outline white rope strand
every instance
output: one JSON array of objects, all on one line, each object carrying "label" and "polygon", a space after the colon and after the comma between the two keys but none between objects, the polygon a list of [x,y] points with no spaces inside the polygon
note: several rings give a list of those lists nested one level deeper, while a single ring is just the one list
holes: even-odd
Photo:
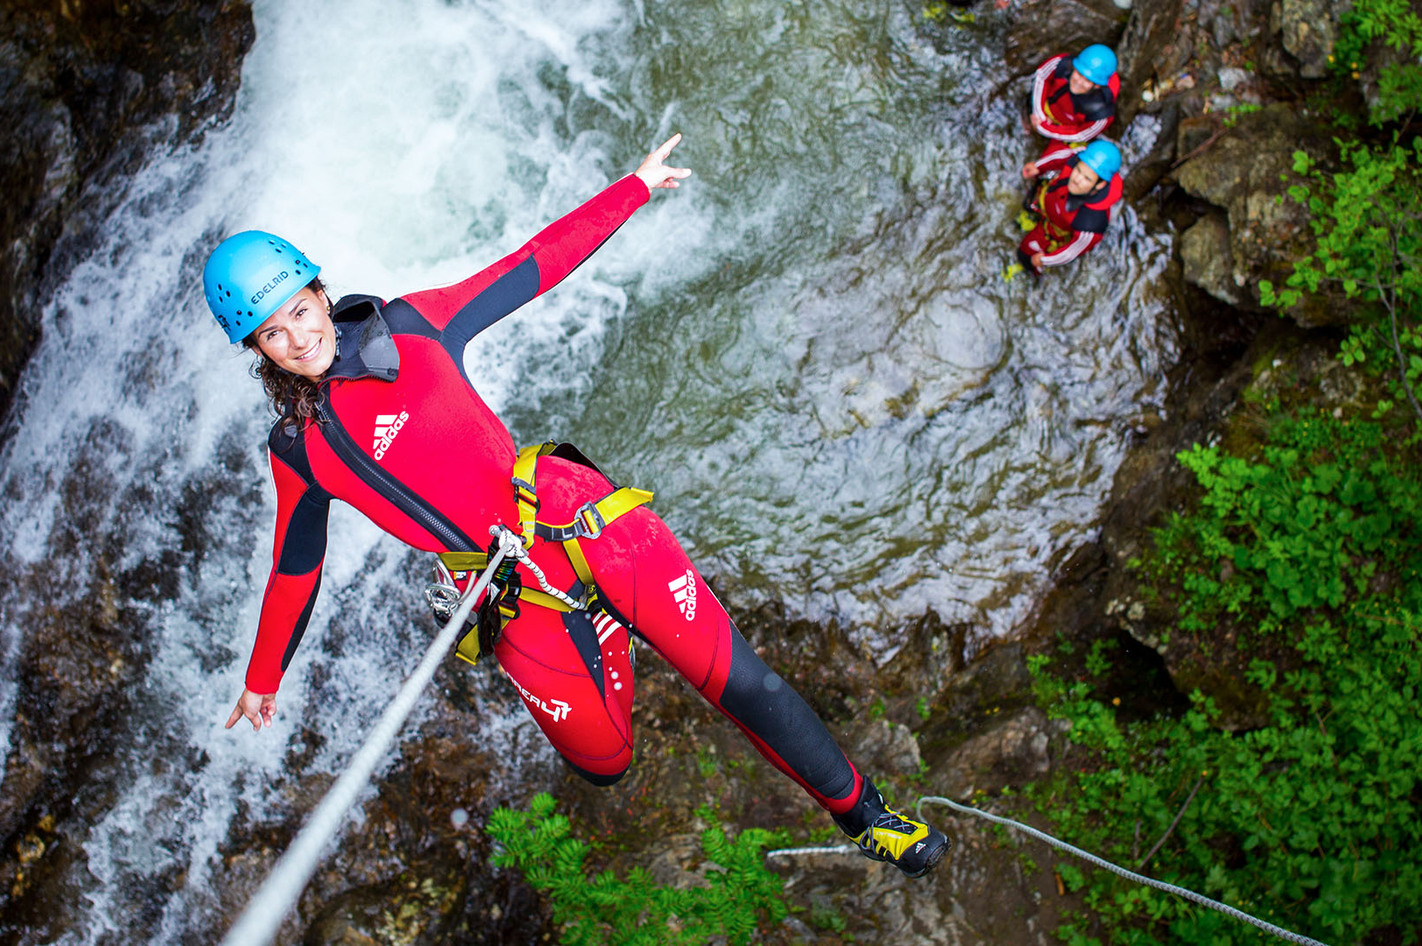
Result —
[{"label": "white rope strand", "polygon": [[843,844],[838,846],[826,847],[815,847],[817,846],[777,849],[766,852],[767,858],[779,856],[794,856],[816,854],[849,854],[858,853],[860,849],[855,844]]},{"label": "white rope strand", "polygon": [[500,536],[501,550],[510,553],[533,574],[544,592],[557,599],[575,610],[586,610],[587,606],[586,602],[572,597],[549,583],[543,571],[529,556],[518,536],[510,530],[503,529],[504,534]]},{"label": "white rope strand", "polygon": [[1015,828],[1062,850],[1066,851],[1129,880],[1171,893],[1255,926],[1264,931],[1301,946],[1327,946],[1319,941],[1293,932],[1252,916],[1226,904],[1212,900],[1190,890],[1130,871],[1027,825],[961,804],[940,796],[923,796],[917,803],[916,811],[921,819],[921,806],[926,802],[946,805],[956,811],[976,816],[998,824]]},{"label": "white rope strand", "polygon": [[[1055,847],[1064,850],[1127,879],[1174,894],[1253,925],[1264,931],[1301,946],[1327,946],[1319,941],[1274,925],[1228,905],[1210,899],[1185,888],[1159,881],[1128,870],[1055,838],[1027,825],[954,802],[941,796],[923,796],[916,804],[916,815],[922,819],[922,805],[927,802],[942,804],[960,812],[977,816],[998,824],[1016,828]],[[835,846],[816,846],[768,850],[766,857],[809,855],[833,855],[857,853],[860,849],[851,843]]]},{"label": "white rope strand", "polygon": [[[383,713],[366,740],[312,814],[222,941],[222,946],[263,946],[271,941],[318,866],[324,847],[338,833],[345,816],[396,736],[483,593],[505,553],[502,546],[490,560],[478,582],[463,595],[459,607],[431,643],[422,660]],[[498,526],[490,528],[491,535],[498,535]]]}]

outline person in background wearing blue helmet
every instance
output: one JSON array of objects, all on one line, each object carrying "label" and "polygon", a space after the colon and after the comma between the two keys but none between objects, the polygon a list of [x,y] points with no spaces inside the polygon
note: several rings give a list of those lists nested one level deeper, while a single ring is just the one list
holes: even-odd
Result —
[{"label": "person in background wearing blue helmet", "polygon": [[1036,70],[1031,98],[1033,129],[1043,136],[1067,143],[1085,143],[1099,136],[1114,120],[1116,102],[1120,90],[1116,56],[1110,48],[1099,43],[1085,47],[1075,58],[1060,54],[1048,60]]},{"label": "person in background wearing blue helmet", "polygon": [[1054,144],[1036,161],[1025,164],[1022,170],[1023,178],[1039,182],[1030,196],[1027,209],[1037,216],[1037,224],[1018,246],[1017,255],[1023,267],[1040,276],[1044,267],[1062,265],[1079,257],[1100,242],[1110,221],[1113,207],[1122,194],[1121,153],[1111,141],[1097,140],[1078,150],[1065,143]]}]

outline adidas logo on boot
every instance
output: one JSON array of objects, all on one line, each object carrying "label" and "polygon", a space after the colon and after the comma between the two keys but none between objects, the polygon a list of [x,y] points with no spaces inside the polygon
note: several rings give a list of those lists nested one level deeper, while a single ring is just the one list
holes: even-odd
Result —
[{"label": "adidas logo on boot", "polygon": [[946,837],[930,825],[911,819],[892,809],[886,808],[861,834],[853,839],[863,854],[871,859],[892,863],[910,877],[922,877],[939,862],[950,846]]}]

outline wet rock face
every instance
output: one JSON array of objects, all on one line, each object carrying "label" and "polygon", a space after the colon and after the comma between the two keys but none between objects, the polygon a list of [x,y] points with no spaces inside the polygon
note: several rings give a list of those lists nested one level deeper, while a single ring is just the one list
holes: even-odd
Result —
[{"label": "wet rock face", "polygon": [[0,203],[0,245],[6,249],[0,268],[0,410],[9,402],[16,378],[37,338],[40,306],[84,248],[117,199],[113,182],[134,171],[156,142],[188,140],[230,109],[238,84],[242,59],[255,36],[247,0],[125,0],[76,0],[57,4],[47,0],[12,0],[0,7],[0,124],[7,130],[0,143],[0,179],[6,199]]},{"label": "wet rock face", "polygon": [[1303,78],[1315,79],[1325,77],[1329,68],[1329,59],[1339,34],[1339,19],[1346,5],[1335,0],[1279,0],[1275,9],[1282,46],[1298,63],[1299,73]]},{"label": "wet rock face", "polygon": [[1005,50],[1006,63],[1015,74],[1028,73],[1050,57],[1063,53],[1073,55],[1089,44],[1102,43],[1114,47],[1130,12],[1111,0],[1039,0],[1023,3],[1008,35]]},{"label": "wet rock face", "polygon": [[[1312,241],[1307,209],[1286,195],[1294,150],[1307,150],[1317,161],[1331,158],[1331,131],[1305,117],[1293,105],[1277,104],[1240,116],[1236,124],[1178,170],[1178,182],[1185,191],[1225,211],[1224,219],[1210,213],[1189,230],[1181,245],[1186,280],[1230,305],[1258,309],[1258,282],[1265,278],[1281,285],[1292,271],[1292,261],[1308,254]],[[1306,326],[1327,324],[1338,317],[1337,306],[1302,306],[1296,318]]]}]

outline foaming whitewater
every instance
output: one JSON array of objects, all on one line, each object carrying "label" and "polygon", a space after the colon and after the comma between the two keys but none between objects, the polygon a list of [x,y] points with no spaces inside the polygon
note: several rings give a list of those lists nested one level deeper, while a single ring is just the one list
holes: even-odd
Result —
[{"label": "foaming whitewater", "polygon": [[[688,135],[675,157],[697,172],[679,192],[660,193],[562,287],[477,339],[465,359],[484,397],[508,418],[520,444],[550,436],[576,440],[621,480],[658,489],[657,505],[735,606],[775,598],[800,615],[843,620],[884,658],[894,651],[890,628],[927,610],[999,635],[1019,620],[1060,555],[1091,534],[1134,415],[1156,403],[1169,345],[1154,287],[1169,247],[1145,236],[1128,208],[1101,247],[1068,278],[1006,280],[1026,146],[1013,104],[986,100],[1001,39],[965,31],[945,55],[916,39],[904,4],[665,3],[390,0],[257,2],[257,34],[233,120],[194,148],[156,155],[135,180],[94,255],[78,267],[44,314],[43,341],[25,375],[3,454],[3,561],[12,569],[47,569],[83,593],[101,551],[105,573],[137,573],[151,561],[163,579],[127,604],[144,619],[146,664],[134,683],[120,771],[94,822],[65,829],[85,853],[70,870],[76,896],[62,943],[181,942],[211,931],[227,907],[221,847],[234,827],[261,821],[311,776],[338,770],[422,650],[430,632],[418,597],[424,562],[343,506],[334,508],[322,599],[280,692],[278,725],[261,735],[221,728],[239,692],[268,567],[273,511],[263,446],[270,421],[245,355],[226,346],[203,306],[198,279],[205,254],[223,235],[250,227],[278,231],[320,264],[333,291],[393,295],[456,280],[503,255],[623,173],[674,130]],[[21,637],[47,604],[5,591],[0,724],[8,746]],[[491,712],[471,721],[470,739],[508,748],[510,774],[549,753],[524,717]]]}]

